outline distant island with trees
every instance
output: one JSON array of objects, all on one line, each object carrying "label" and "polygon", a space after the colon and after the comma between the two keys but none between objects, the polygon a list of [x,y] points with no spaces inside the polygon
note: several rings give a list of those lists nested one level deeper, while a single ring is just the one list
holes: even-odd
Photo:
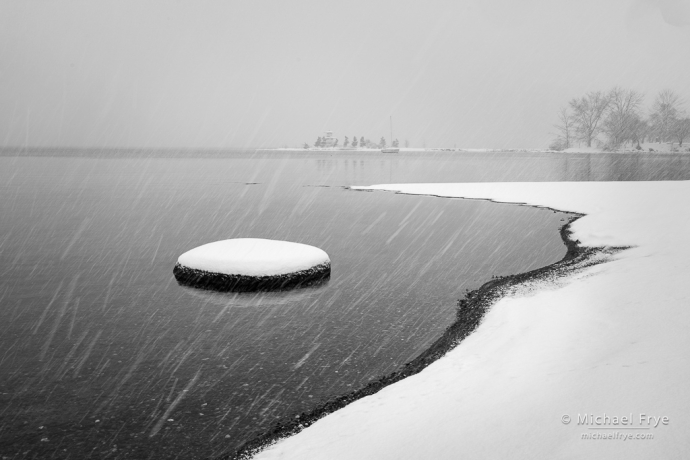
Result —
[{"label": "distant island with trees", "polygon": [[[345,149],[349,148],[354,149],[360,148],[363,149],[380,149],[387,148],[387,143],[385,137],[382,136],[379,142],[375,143],[368,139],[365,139],[362,135],[359,139],[354,135],[351,142],[349,136],[345,136],[342,146],[339,146],[339,139],[331,137],[329,132],[324,137],[319,136],[316,140],[313,145],[316,148],[335,148],[337,147]],[[394,149],[399,147],[399,143],[398,139],[394,139],[391,145]],[[309,144],[305,142],[302,148],[307,149],[312,148]],[[405,148],[409,147],[409,142],[405,139]]]},{"label": "distant island with trees", "polygon": [[681,151],[685,140],[690,137],[690,120],[684,108],[684,102],[678,94],[668,89],[660,91],[655,98],[645,117],[645,111],[643,107],[644,95],[634,90],[615,87],[607,92],[599,91],[591,91],[581,97],[572,99],[567,106],[561,108],[558,113],[558,122],[554,126],[557,130],[557,136],[548,148],[552,150],[562,151],[574,148],[576,144],[584,145],[589,149],[597,149],[603,151],[618,151],[628,148],[639,151],[644,150],[642,143],[650,151],[659,151],[661,146],[657,148],[649,147],[649,143],[666,144],[668,151]]},{"label": "distant island with trees", "polygon": [[[645,97],[641,92],[616,86],[608,91],[591,91],[580,97],[573,98],[558,111],[555,138],[547,148],[551,151],[591,152],[641,151],[670,153],[675,152],[690,152],[690,117],[685,108],[685,101],[675,92],[669,89],[662,90],[655,97],[650,107],[645,108],[643,104]],[[331,149],[346,150],[383,149],[388,147],[385,136],[381,137],[378,144],[362,136],[344,137],[342,144],[330,131],[323,136],[318,136],[312,147],[306,141],[301,148],[306,149]],[[422,150],[465,151],[501,151],[514,152],[544,150],[544,149],[454,149],[443,148],[427,149],[425,141]],[[392,149],[401,147],[398,139],[394,139],[391,145]],[[409,140],[404,140],[404,148],[410,148]]]}]

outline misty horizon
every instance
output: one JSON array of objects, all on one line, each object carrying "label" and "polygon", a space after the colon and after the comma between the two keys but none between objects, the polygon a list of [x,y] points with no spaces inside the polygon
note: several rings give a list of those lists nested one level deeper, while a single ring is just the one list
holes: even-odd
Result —
[{"label": "misty horizon", "polygon": [[620,86],[644,93],[647,108],[660,90],[671,89],[689,102],[690,61],[678,53],[690,47],[690,6],[683,0],[620,0],[605,5],[591,1],[572,4],[565,2],[491,0],[450,4],[446,2],[352,2],[345,4],[261,2],[253,4],[132,2],[104,2],[2,3],[0,61],[0,148],[244,149],[310,145],[327,130],[339,138],[361,136],[374,141],[389,136],[389,117],[393,117],[394,137],[415,147],[502,148],[546,148],[552,139],[558,109],[583,93]]}]

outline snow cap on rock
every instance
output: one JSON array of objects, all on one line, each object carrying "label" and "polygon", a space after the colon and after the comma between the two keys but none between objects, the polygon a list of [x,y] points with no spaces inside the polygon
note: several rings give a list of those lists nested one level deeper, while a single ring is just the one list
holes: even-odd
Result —
[{"label": "snow cap on rock", "polygon": [[218,241],[202,245],[184,253],[178,259],[179,264],[188,268],[210,272],[230,275],[261,276],[283,275],[309,269],[318,265],[330,263],[328,255],[321,249],[306,244],[275,240],[252,238],[238,238]]}]

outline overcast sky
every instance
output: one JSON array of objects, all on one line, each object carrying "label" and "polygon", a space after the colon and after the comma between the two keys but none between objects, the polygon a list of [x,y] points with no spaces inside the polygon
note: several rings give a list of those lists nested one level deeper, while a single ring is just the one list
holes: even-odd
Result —
[{"label": "overcast sky", "polygon": [[338,138],[356,135],[376,140],[389,135],[388,118],[393,116],[394,136],[415,146],[487,148],[544,148],[551,141],[557,108],[585,92],[619,85],[645,92],[648,106],[659,89],[674,89],[690,102],[690,0],[616,0],[294,1],[38,1],[0,1],[0,146],[154,147],[211,148],[298,146],[331,129]]}]

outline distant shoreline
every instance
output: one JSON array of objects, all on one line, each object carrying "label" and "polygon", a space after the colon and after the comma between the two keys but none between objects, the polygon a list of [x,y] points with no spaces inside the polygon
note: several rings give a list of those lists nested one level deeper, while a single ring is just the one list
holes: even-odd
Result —
[{"label": "distant shoreline", "polygon": [[[405,153],[446,152],[469,153],[539,153],[562,154],[663,154],[690,154],[690,144],[685,144],[680,148],[664,144],[643,144],[641,151],[634,148],[629,148],[609,151],[598,148],[590,147],[575,147],[564,150],[542,149],[530,149],[526,148],[520,149],[464,148],[399,148],[400,152],[389,154],[394,155]],[[311,148],[307,149],[299,148],[267,148],[265,149],[257,149],[257,151],[286,152],[303,152],[342,153],[349,152],[372,153],[382,153],[380,149],[361,149],[339,148]]]},{"label": "distant shoreline", "polygon": [[[479,153],[498,152],[521,153],[533,152],[544,153],[552,153],[557,151],[546,149],[503,149],[481,148],[413,148],[399,148],[399,153],[439,152],[454,152]],[[310,148],[306,149],[302,148],[267,148],[263,149],[256,149],[262,151],[306,152],[351,152],[374,153],[382,153],[381,149],[339,148]],[[396,155],[394,152],[390,155]]]},{"label": "distant shoreline", "polygon": [[0,157],[13,157],[17,156],[36,157],[102,157],[117,156],[126,157],[139,156],[143,158],[163,156],[180,157],[216,157],[223,154],[236,153],[250,154],[261,153],[309,153],[342,154],[352,153],[388,155],[393,156],[414,153],[473,153],[477,154],[490,153],[529,153],[552,154],[642,154],[685,155],[690,154],[690,142],[680,147],[670,144],[642,144],[642,150],[631,148],[613,151],[605,151],[599,148],[575,147],[563,150],[528,148],[512,149],[502,148],[400,148],[398,153],[384,153],[379,149],[325,148],[238,148],[107,148],[81,147],[8,147],[0,148]]}]

